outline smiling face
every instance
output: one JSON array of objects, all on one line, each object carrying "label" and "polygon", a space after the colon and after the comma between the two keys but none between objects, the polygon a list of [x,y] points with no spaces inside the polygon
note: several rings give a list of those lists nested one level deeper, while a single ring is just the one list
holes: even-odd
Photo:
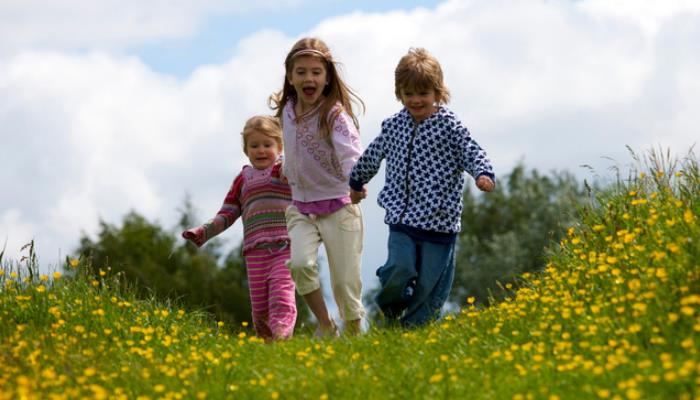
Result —
[{"label": "smiling face", "polygon": [[299,111],[304,112],[316,106],[321,98],[323,90],[328,82],[328,78],[326,68],[324,62],[316,56],[300,56],[294,60],[293,66],[287,78],[296,91],[298,102]]},{"label": "smiling face", "polygon": [[259,131],[254,131],[247,136],[246,141],[245,152],[248,157],[251,164],[255,169],[263,170],[269,167],[278,159],[281,149],[277,140]]},{"label": "smiling face", "polygon": [[436,102],[436,94],[434,89],[403,88],[401,91],[401,100],[404,105],[417,123],[419,123],[437,111]]}]

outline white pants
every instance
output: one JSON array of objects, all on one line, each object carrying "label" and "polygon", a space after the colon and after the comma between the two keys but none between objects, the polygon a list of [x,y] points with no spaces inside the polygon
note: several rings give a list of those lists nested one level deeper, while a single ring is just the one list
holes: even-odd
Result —
[{"label": "white pants", "polygon": [[291,257],[288,264],[299,295],[305,295],[320,288],[318,257],[318,250],[322,242],[327,252],[332,291],[342,319],[346,321],[361,319],[365,314],[361,298],[361,257],[363,237],[363,221],[360,207],[355,204],[349,204],[331,214],[322,216],[304,215],[293,205],[286,209],[286,219],[291,245]]}]

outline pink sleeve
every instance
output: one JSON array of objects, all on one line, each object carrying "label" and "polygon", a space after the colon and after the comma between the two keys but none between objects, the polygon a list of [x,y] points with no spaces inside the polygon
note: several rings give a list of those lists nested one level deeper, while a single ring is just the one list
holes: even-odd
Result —
[{"label": "pink sleeve", "polygon": [[332,129],[332,140],[336,155],[341,166],[343,174],[348,180],[352,168],[355,164],[362,153],[362,147],[358,130],[354,124],[353,120],[350,115],[343,111],[341,111],[338,116],[334,119]]},{"label": "pink sleeve", "polygon": [[206,223],[199,227],[188,230],[183,233],[183,237],[194,242],[197,246],[201,246],[207,241],[225,230],[232,225],[241,214],[241,205],[240,201],[241,191],[244,181],[242,172],[235,179],[225,198],[221,207],[216,216]]}]

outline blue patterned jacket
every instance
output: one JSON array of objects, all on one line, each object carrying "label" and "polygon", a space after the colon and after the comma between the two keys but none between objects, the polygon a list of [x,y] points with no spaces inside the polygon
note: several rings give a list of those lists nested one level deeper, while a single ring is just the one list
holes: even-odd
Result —
[{"label": "blue patterned jacket", "polygon": [[377,173],[382,160],[386,158],[385,184],[378,196],[378,204],[386,210],[385,223],[389,225],[404,225],[421,230],[457,234],[461,228],[461,214],[463,207],[464,171],[476,179],[483,174],[495,181],[495,176],[485,152],[472,138],[468,130],[458,119],[455,114],[444,106],[440,106],[438,111],[417,125],[406,108],[383,121],[381,132],[366,149],[353,168],[350,177],[350,186],[358,191]]}]

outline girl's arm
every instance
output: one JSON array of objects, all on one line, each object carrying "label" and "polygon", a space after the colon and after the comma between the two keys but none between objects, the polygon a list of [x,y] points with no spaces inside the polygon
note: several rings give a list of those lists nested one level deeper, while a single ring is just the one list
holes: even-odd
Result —
[{"label": "girl's arm", "polygon": [[[379,169],[382,161],[385,157],[384,144],[384,133],[385,131],[383,122],[382,127],[382,131],[370,144],[357,161],[351,171],[349,184],[352,189],[357,192],[364,192],[363,186],[371,180],[375,176]],[[366,198],[366,190],[364,195]]]},{"label": "girl's arm", "polygon": [[332,127],[333,131],[331,135],[332,144],[341,168],[343,176],[347,179],[352,169],[362,152],[362,147],[358,131],[353,122],[352,118],[345,112],[340,112],[333,122]]},{"label": "girl's arm", "polygon": [[182,233],[182,237],[192,242],[199,248],[210,239],[222,232],[232,225],[241,214],[241,206],[240,202],[241,190],[243,183],[243,175],[242,173],[237,176],[225,198],[220,210],[217,212],[216,216],[206,223],[198,227],[192,228],[187,230]]}]

